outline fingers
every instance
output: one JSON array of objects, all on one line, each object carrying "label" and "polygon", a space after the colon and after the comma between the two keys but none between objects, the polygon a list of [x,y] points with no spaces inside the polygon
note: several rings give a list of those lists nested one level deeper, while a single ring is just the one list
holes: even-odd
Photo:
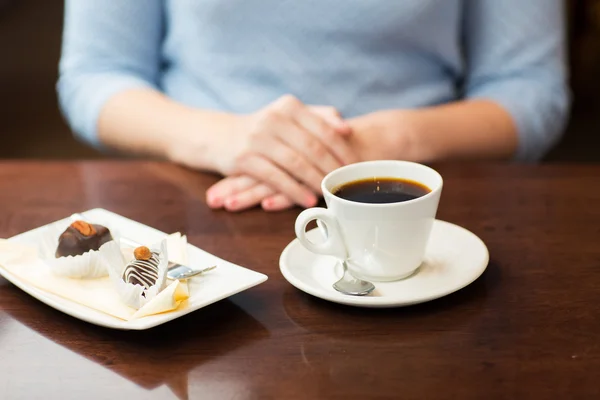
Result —
[{"label": "fingers", "polygon": [[286,196],[282,194],[277,194],[268,197],[262,200],[261,205],[264,210],[272,212],[281,211],[294,207],[294,203]]},{"label": "fingers", "polygon": [[321,142],[328,150],[332,154],[343,164],[349,164],[356,161],[356,157],[349,144],[343,136],[339,134],[322,118],[306,109],[300,109],[295,115],[295,120],[305,129],[318,138]]},{"label": "fingers", "polygon": [[[243,155],[246,157],[258,154],[271,161],[292,177],[310,187],[316,193],[320,193],[320,183],[326,173],[333,169],[337,168],[341,165],[314,136],[299,127],[287,116],[275,114],[264,115],[258,124],[249,148],[250,152]],[[239,173],[245,173],[245,170],[238,170]]]},{"label": "fingers", "polygon": [[[294,207],[295,203],[286,196],[282,194],[276,194],[269,186],[262,184],[257,184],[243,191],[232,194],[224,200],[224,207],[227,211],[238,212],[252,208],[260,204],[264,210],[273,212],[280,211]],[[256,181],[252,178],[247,177],[249,181]]]},{"label": "fingers", "polygon": [[[298,100],[291,96],[284,96],[281,100],[279,106],[283,113],[295,120],[299,125],[319,140],[326,148],[329,152],[337,158],[340,163],[347,164],[357,161],[357,159],[349,144],[336,130],[320,116],[312,112]],[[283,131],[279,131],[282,138],[290,135]]]},{"label": "fingers", "polygon": [[327,174],[343,165],[318,138],[295,124],[291,124],[284,128],[278,129],[278,139],[293,149],[307,160],[316,168],[318,168],[321,174],[321,178]]},{"label": "fingers", "polygon": [[294,203],[286,196],[281,194],[277,194],[268,186],[257,182],[254,178],[247,176],[234,176],[223,179],[211,187],[207,192],[207,204],[212,208],[220,208],[222,207],[231,212],[239,212],[260,205],[267,211],[279,211],[293,207]]},{"label": "fingers", "polygon": [[313,192],[320,193],[320,184],[325,174],[322,170],[317,168],[302,155],[289,146],[287,146],[276,138],[266,138],[265,141],[254,149],[257,153],[262,155],[263,157],[272,161],[280,168],[285,171],[291,176],[297,180],[307,185]]},{"label": "fingers", "polygon": [[[298,124],[291,115],[288,115],[278,110],[269,110],[260,114],[251,138],[252,148],[253,151],[258,151],[267,158],[272,159],[280,147],[274,148],[269,148],[273,138],[277,138],[279,141],[295,151],[298,155],[302,156],[316,168],[320,170],[323,176],[333,170],[343,165],[316,135],[309,132]],[[279,163],[286,171],[293,172],[286,163],[283,164]]]},{"label": "fingers", "polygon": [[258,183],[255,179],[249,176],[236,176],[223,179],[211,187],[207,192],[207,204],[212,208],[220,208],[222,207],[231,212],[239,212],[261,205],[265,211],[280,211],[294,207],[295,203],[286,196],[282,194],[275,194],[274,190],[266,185]]},{"label": "fingers", "polygon": [[240,212],[254,207],[260,205],[266,211],[274,212],[286,210],[295,206],[294,202],[288,197],[282,194],[275,194],[271,188],[262,184],[257,185],[246,190],[246,191],[234,194],[230,197],[225,199],[224,203],[224,207],[227,211],[234,212]]},{"label": "fingers", "polygon": [[315,194],[279,167],[265,158],[257,155],[249,155],[240,161],[243,172],[264,183],[278,192],[286,194],[294,203],[307,208],[312,207],[316,204],[317,199]]},{"label": "fingers", "polygon": [[322,106],[308,107],[292,96],[284,96],[275,102],[245,119],[241,127],[242,135],[232,143],[233,148],[231,165],[226,173],[241,176],[234,178],[227,178],[207,190],[207,203],[214,208],[224,207],[232,211],[242,210],[260,204],[266,209],[274,210],[288,208],[292,203],[311,208],[317,201],[315,193],[320,193],[320,185],[325,174],[344,165],[358,160],[344,135],[350,134],[350,128],[333,107]]},{"label": "fingers", "polygon": [[253,186],[258,185],[254,178],[247,176],[231,176],[233,177],[228,177],[221,180],[209,188],[206,193],[206,201],[208,206],[212,208],[220,208],[224,206],[225,199],[226,199],[237,193],[247,190]]},{"label": "fingers", "polygon": [[344,120],[339,112],[336,108],[331,106],[314,105],[312,106],[308,106],[309,110],[314,113],[321,117],[328,123],[334,127],[337,127],[336,131],[344,136],[347,136],[351,134],[352,130],[351,126]]},{"label": "fingers", "polygon": [[236,212],[241,211],[260,205],[263,200],[274,194],[274,191],[269,187],[263,184],[258,184],[244,191],[235,194],[225,199],[224,204],[225,209],[229,211]]}]

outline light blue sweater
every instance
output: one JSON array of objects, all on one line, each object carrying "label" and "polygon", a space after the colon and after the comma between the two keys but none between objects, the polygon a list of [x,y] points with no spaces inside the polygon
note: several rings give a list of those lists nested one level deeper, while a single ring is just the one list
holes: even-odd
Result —
[{"label": "light blue sweater", "polygon": [[539,159],[561,135],[568,115],[569,101],[565,63],[563,0],[99,0],[66,0],[65,30],[58,91],[62,109],[73,130],[91,144],[98,145],[96,126],[100,110],[112,95],[131,88],[151,87],[162,91],[175,100],[190,106],[244,113],[257,110],[284,94],[293,94],[307,104],[333,105],[348,117],[391,108],[412,108],[449,102],[463,98],[481,98],[496,101],[508,110],[517,125],[520,139],[517,160]]}]

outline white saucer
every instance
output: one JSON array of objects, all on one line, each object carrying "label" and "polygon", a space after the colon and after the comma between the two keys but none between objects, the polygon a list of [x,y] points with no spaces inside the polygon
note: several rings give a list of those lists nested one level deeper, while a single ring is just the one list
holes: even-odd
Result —
[{"label": "white saucer", "polygon": [[[341,266],[335,258],[312,253],[303,247],[296,238],[284,250],[280,258],[280,269],[284,277],[295,287],[309,294],[330,301],[351,306],[380,308],[405,306],[425,302],[445,296],[461,289],[473,282],[485,271],[489,260],[488,249],[481,239],[468,230],[447,222],[436,220],[433,227],[424,262],[413,275],[403,280],[392,282],[374,282],[376,290],[369,295],[363,297],[344,295],[333,289],[332,284],[340,278],[342,273]],[[308,238],[316,242],[322,239],[321,233],[316,228],[308,232]]]}]

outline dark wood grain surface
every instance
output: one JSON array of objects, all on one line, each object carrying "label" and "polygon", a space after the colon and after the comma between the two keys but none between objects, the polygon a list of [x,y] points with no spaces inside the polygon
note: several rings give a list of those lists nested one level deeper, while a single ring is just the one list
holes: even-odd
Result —
[{"label": "dark wood grain surface", "polygon": [[108,162],[0,162],[0,237],[9,237],[86,209],[102,207],[167,232],[184,231],[193,244],[226,259],[269,275],[268,282],[160,327],[144,332],[122,332],[96,327],[55,311],[0,278],[0,399],[28,399],[304,399],[393,398],[412,399],[591,399],[600,397],[600,166],[570,165],[518,166],[484,165],[439,166],[446,181],[438,218],[462,225],[480,236],[490,248],[491,262],[483,276],[467,288],[442,299],[418,306],[387,310],[366,310],[331,304],[298,291],[284,280],[277,265],[280,253],[293,236],[293,222],[299,210],[272,215],[256,210],[235,215],[207,209],[203,192],[217,179],[163,163]]}]

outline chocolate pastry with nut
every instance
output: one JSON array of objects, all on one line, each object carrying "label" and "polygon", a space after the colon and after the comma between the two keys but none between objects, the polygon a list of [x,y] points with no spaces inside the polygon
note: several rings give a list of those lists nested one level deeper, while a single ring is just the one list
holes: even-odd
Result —
[{"label": "chocolate pastry with nut", "polygon": [[134,255],[135,259],[127,265],[123,273],[123,280],[128,283],[143,286],[147,289],[156,284],[159,277],[159,266],[160,262],[158,253],[152,252],[147,246],[140,246],[134,250]]},{"label": "chocolate pastry with nut", "polygon": [[56,258],[70,256],[76,256],[81,255],[89,251],[93,251],[97,250],[104,244],[113,240],[109,229],[101,225],[88,223],[84,221],[79,220],[72,223],[60,236],[58,242],[58,246],[55,255]]}]

